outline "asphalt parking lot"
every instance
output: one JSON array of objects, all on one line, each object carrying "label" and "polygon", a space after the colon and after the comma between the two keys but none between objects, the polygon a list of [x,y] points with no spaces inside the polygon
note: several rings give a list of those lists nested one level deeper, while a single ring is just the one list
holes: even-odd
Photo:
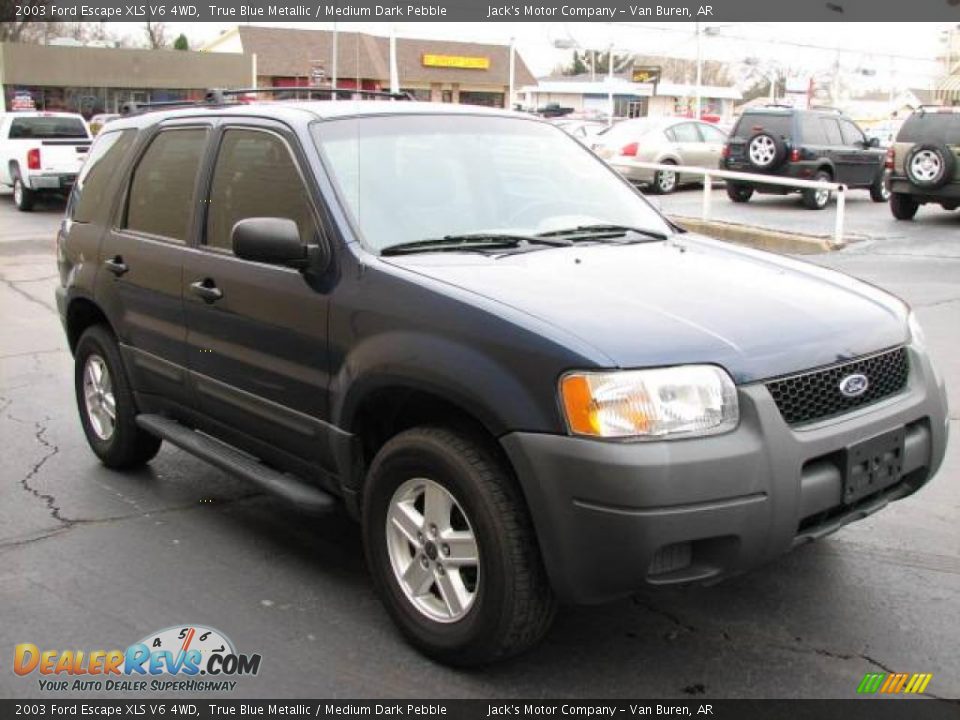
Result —
[{"label": "asphalt parking lot", "polygon": [[[953,441],[939,476],[919,494],[762,569],[713,587],[649,591],[610,606],[565,609],[545,642],[529,654],[500,666],[472,672],[453,671],[421,658],[402,641],[374,595],[363,562],[358,529],[342,515],[322,520],[305,517],[169,445],[143,472],[122,475],[102,468],[86,446],[76,414],[72,384],[72,364],[54,307],[54,235],[62,208],[51,204],[31,214],[17,213],[8,195],[0,196],[0,633],[0,697],[41,697],[35,677],[21,679],[9,670],[15,643],[30,642],[46,648],[124,648],[155,630],[185,623],[203,623],[224,631],[242,652],[263,654],[261,674],[240,683],[231,697],[427,698],[708,697],[852,697],[865,672],[933,672],[928,696],[960,697],[960,440],[960,214],[922,208],[914,223],[895,223],[888,210],[856,192],[850,200],[850,229],[868,237],[841,252],[806,259],[848,272],[887,288],[914,304],[951,393]],[[746,207],[734,207],[719,190],[714,202],[716,218],[779,224],[789,229],[832,223],[832,210],[816,213],[802,209],[795,198],[757,198]],[[687,191],[661,200],[666,211],[699,207],[699,192]]]}]

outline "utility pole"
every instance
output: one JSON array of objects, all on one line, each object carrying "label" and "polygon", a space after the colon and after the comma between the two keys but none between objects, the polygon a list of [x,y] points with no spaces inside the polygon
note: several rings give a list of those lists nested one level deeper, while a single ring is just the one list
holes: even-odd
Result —
[{"label": "utility pole", "polygon": [[395,94],[399,93],[399,83],[396,48],[396,27],[391,25],[391,30],[389,46],[390,62],[390,92]]}]

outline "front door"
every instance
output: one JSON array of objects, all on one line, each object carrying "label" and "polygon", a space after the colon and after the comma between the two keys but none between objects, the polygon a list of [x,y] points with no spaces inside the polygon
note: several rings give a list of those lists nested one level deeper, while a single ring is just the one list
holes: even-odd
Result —
[{"label": "front door", "polygon": [[308,462],[333,469],[326,419],[328,375],[327,338],[328,296],[313,287],[300,270],[239,259],[232,252],[231,231],[236,222],[251,217],[280,217],[295,220],[305,242],[316,243],[320,225],[298,155],[296,138],[281,125],[265,121],[258,125],[232,124],[223,126],[212,174],[201,240],[186,264],[183,281],[184,303],[187,316],[189,362],[201,412],[213,421]]}]

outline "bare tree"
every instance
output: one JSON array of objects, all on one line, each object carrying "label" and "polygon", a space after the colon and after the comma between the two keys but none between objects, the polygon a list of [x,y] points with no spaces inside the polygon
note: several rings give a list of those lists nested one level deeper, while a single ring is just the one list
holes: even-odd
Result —
[{"label": "bare tree", "polygon": [[[12,20],[0,22],[0,42],[11,42],[40,43],[58,35],[61,28],[61,23],[57,22],[30,20]],[[14,0],[0,0],[0,18],[15,18]],[[29,6],[40,6],[49,4],[47,0],[26,0],[23,4]]]},{"label": "bare tree", "polygon": [[147,37],[147,43],[149,48],[154,49],[161,49],[167,46],[168,42],[166,25],[162,23],[146,22],[144,30]]}]

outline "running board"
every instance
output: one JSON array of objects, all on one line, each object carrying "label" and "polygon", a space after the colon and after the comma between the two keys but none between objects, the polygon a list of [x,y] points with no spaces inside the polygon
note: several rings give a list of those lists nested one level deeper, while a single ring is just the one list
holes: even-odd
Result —
[{"label": "running board", "polygon": [[327,492],[307,484],[300,480],[272,469],[229,446],[184,426],[172,419],[157,414],[141,414],[136,417],[137,425],[148,432],[170,442],[185,451],[229,473],[242,477],[266,491],[282,498],[295,505],[300,510],[315,514],[329,513],[336,504],[335,498]]}]

